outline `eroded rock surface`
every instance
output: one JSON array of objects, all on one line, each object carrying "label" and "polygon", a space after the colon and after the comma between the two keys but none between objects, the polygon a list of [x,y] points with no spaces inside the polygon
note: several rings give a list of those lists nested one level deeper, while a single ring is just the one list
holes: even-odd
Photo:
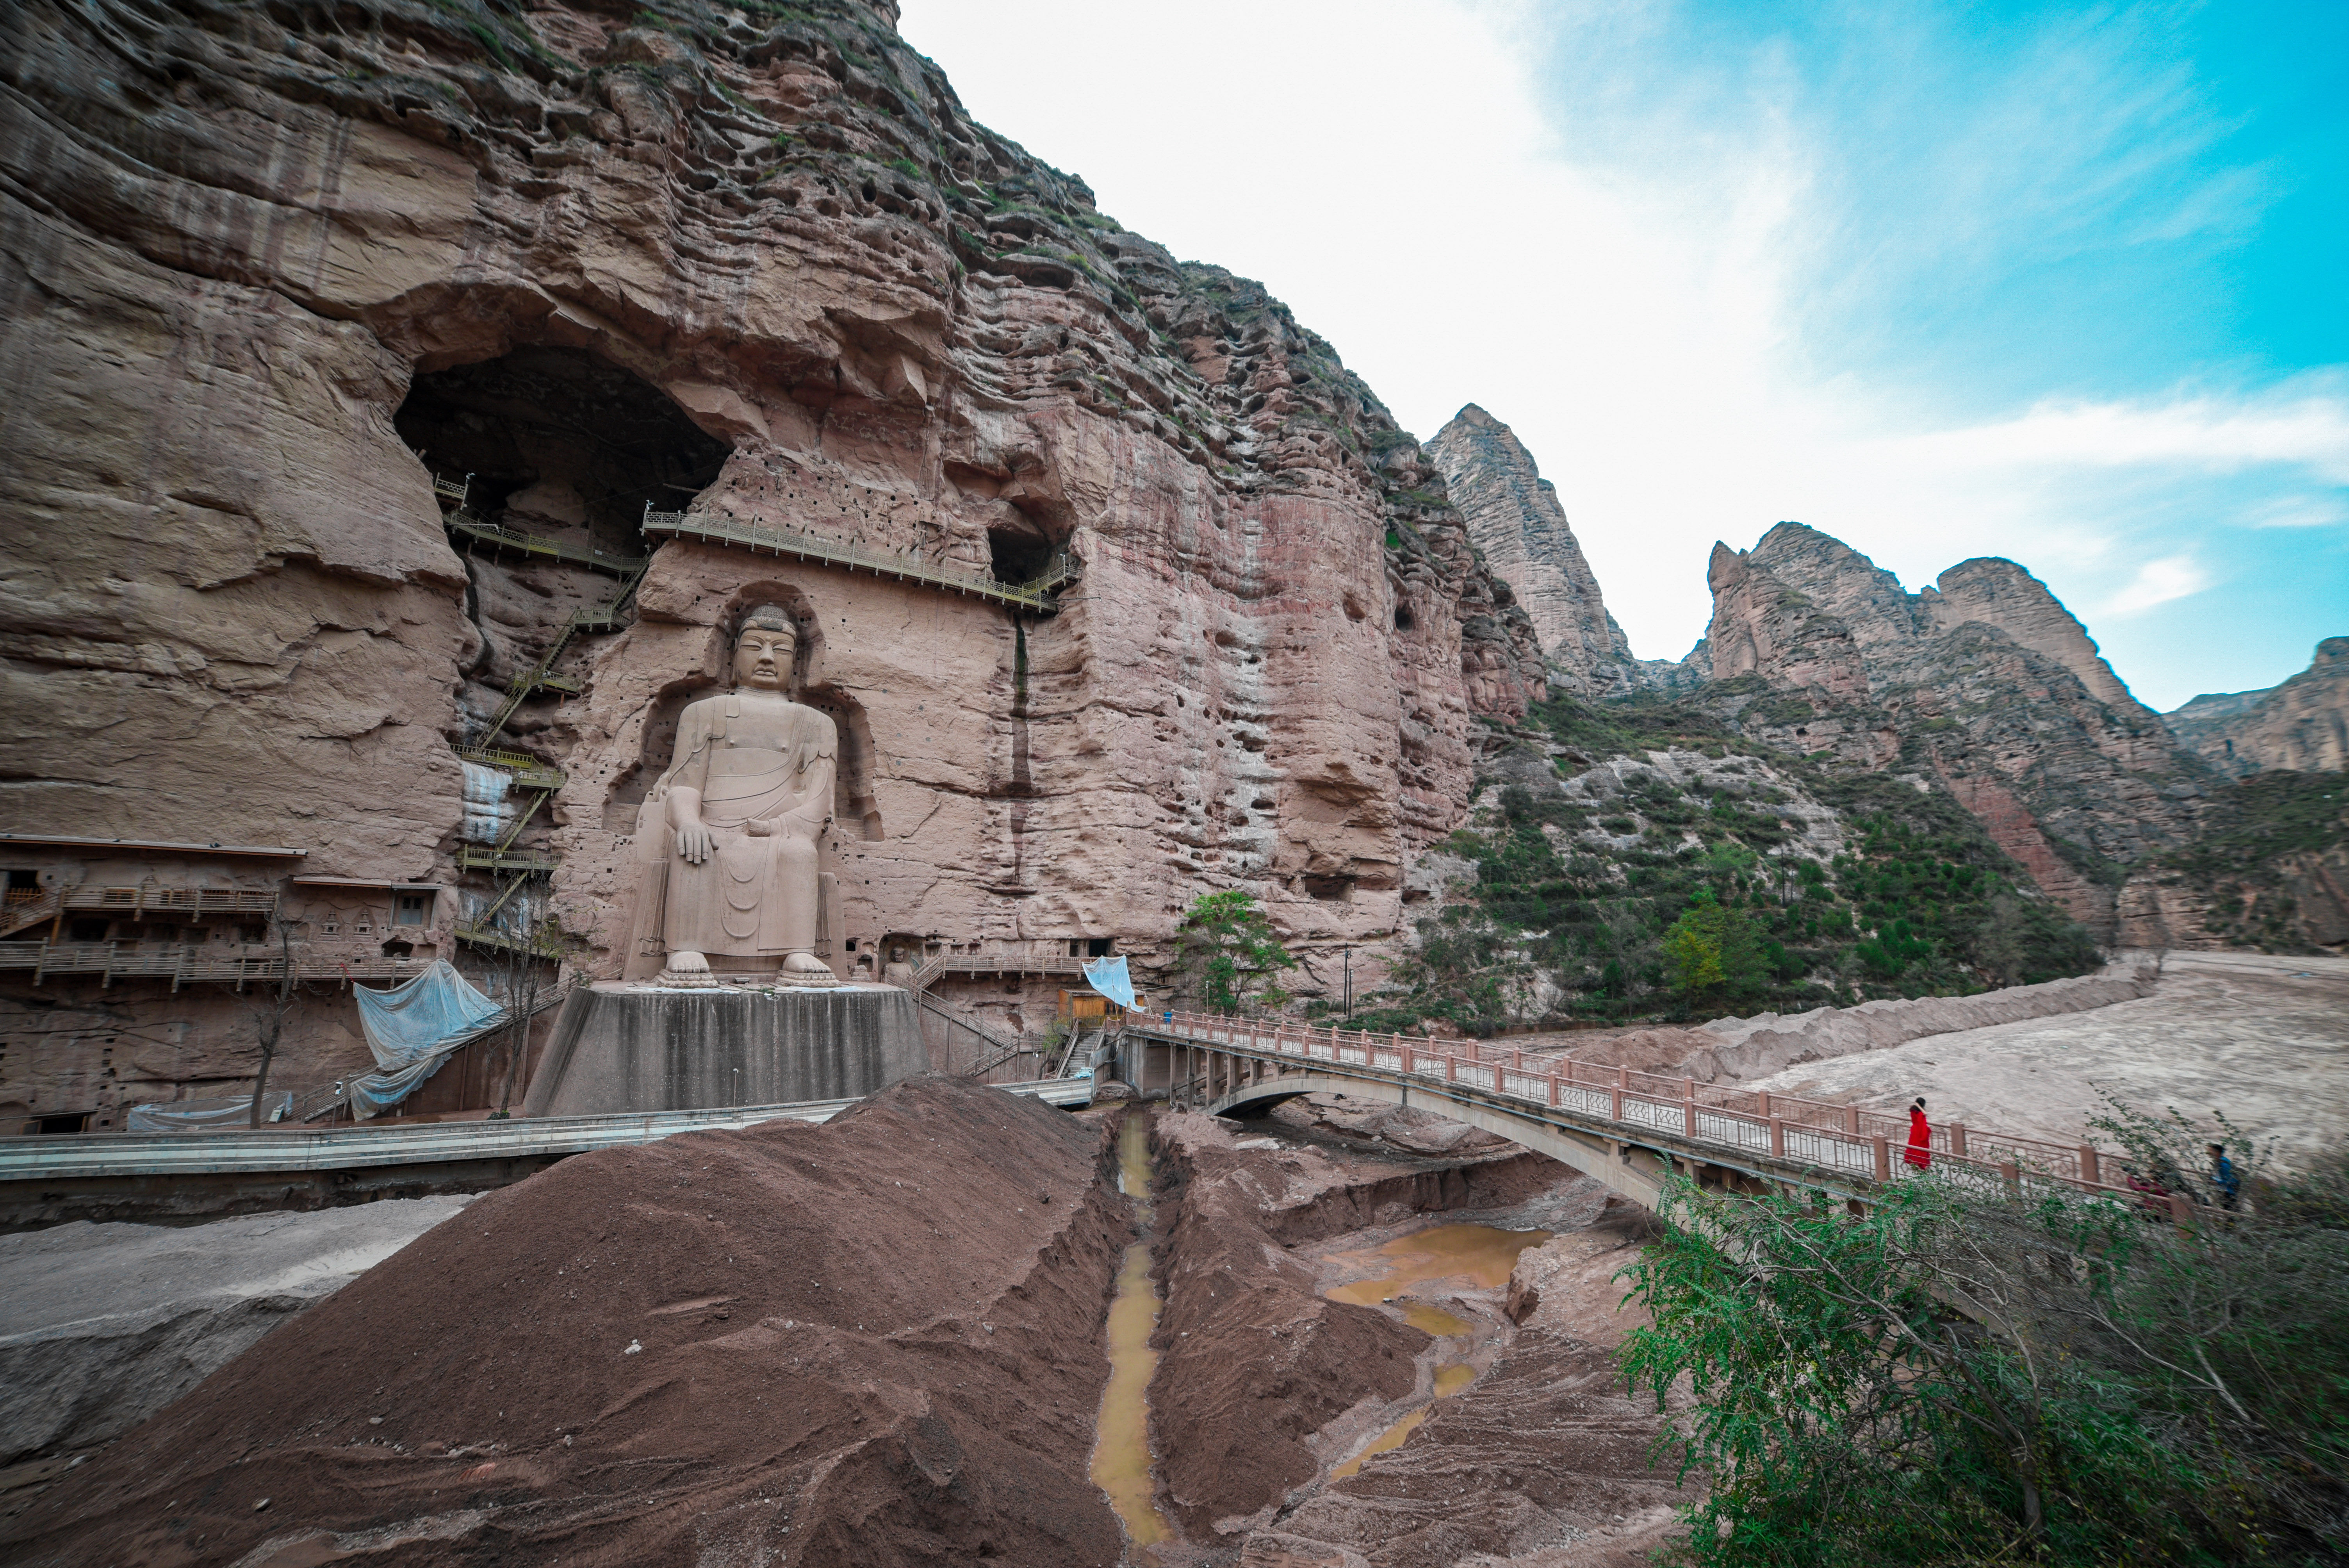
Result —
[{"label": "eroded rock surface", "polygon": [[2331,637],[2318,643],[2310,667],[2273,687],[2242,693],[2201,695],[2163,717],[2178,738],[2219,769],[2235,778],[2278,768],[2305,771],[2349,770],[2349,637]]},{"label": "eroded rock surface", "polygon": [[[579,636],[549,673],[580,693],[531,697],[502,738],[568,775],[521,845],[563,858],[545,903],[610,974],[626,929],[623,839],[682,706],[715,681],[730,619],[753,602],[784,601],[823,633],[802,676],[845,736],[836,872],[851,936],[968,943],[1114,937],[1148,967],[1185,903],[1211,887],[1251,886],[1307,951],[1392,932],[1412,857],[1447,830],[1470,787],[1475,717],[1520,715],[1545,678],[1533,625],[1475,554],[1433,462],[1324,343],[1253,282],[1174,257],[1098,211],[1090,190],[971,121],[938,69],[903,44],[887,0],[828,0],[769,15],[692,5],[659,18],[558,5],[478,15],[394,0],[330,15],[191,0],[172,8],[24,6],[1,43],[1,359],[14,389],[0,485],[21,543],[4,602],[14,823],[30,830],[305,848],[307,874],[458,887],[477,910],[492,884],[455,867],[462,810],[456,758],[571,616],[616,590],[591,568],[449,543],[430,480],[474,475],[472,503],[488,524],[630,554],[647,506],[906,554],[945,570],[1018,581],[1065,552],[1082,570],[1056,617],[1022,619],[982,600],[688,539],[665,542],[618,634]],[[250,1025],[232,1010],[195,1048],[209,1059],[249,1050]],[[298,1062],[307,1081],[357,1063],[347,1051]]]},{"label": "eroded rock surface", "polygon": [[1534,458],[1511,428],[1473,403],[1465,407],[1426,445],[1466,521],[1470,537],[1494,573],[1507,584],[1532,621],[1553,676],[1562,686],[1587,695],[1610,695],[1642,685],[1640,663],[1633,658],[1627,636],[1606,609],[1599,583],[1581,551],[1552,482],[1541,478]]},{"label": "eroded rock surface", "polygon": [[2008,561],[1975,560],[1950,569],[1936,588],[1910,597],[1893,576],[1837,540],[1796,523],[1779,523],[1749,552],[1716,546],[1708,574],[1716,603],[1706,637],[1691,657],[1715,683],[1710,693],[1732,701],[1744,732],[1793,750],[1827,749],[1876,768],[1897,762],[1931,769],[2044,889],[2105,941],[2116,932],[2116,893],[2131,865],[2186,841],[2211,775],[2114,676],[2076,620],[2029,573]]}]

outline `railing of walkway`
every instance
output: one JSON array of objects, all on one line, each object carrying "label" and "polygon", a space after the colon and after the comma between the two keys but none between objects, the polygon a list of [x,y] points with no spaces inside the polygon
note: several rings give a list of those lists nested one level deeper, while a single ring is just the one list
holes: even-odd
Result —
[{"label": "railing of walkway", "polygon": [[[119,941],[78,944],[42,942],[0,943],[0,970],[31,970],[36,983],[55,975],[100,975],[102,985],[116,978],[170,978],[175,989],[181,985],[276,983],[285,975],[284,956],[217,955],[203,946]],[[307,955],[295,960],[296,981],[342,983],[358,980],[402,980],[422,973],[433,960],[415,957]]]},{"label": "railing of walkway", "polygon": [[554,536],[532,533],[490,521],[461,509],[445,517],[444,523],[450,531],[470,541],[531,555],[565,562],[622,578],[641,573],[644,563],[642,557],[616,555]]},{"label": "railing of walkway", "polygon": [[[1485,1060],[1486,1047],[1308,1025],[1178,1012],[1135,1019],[1132,1026],[1143,1034],[1213,1049],[1361,1071],[1365,1077],[1427,1078],[1469,1087],[1506,1101],[1517,1101],[1534,1114],[1562,1109],[1583,1120],[1616,1124],[1632,1142],[1642,1131],[1749,1155],[1790,1161],[1862,1180],[1889,1181],[1905,1170],[1907,1119],[1766,1091],[1742,1090],[1553,1055],[1506,1050]],[[1991,1186],[2044,1180],[2136,1202],[2141,1194],[2105,1181],[2106,1161],[2091,1144],[2066,1145],[1940,1122],[1932,1126],[1932,1165],[1966,1183]]]},{"label": "railing of walkway", "polygon": [[991,600],[1047,614],[1057,609],[1056,593],[1079,577],[1075,561],[1064,552],[1053,555],[1040,577],[1018,585],[948,569],[915,557],[790,530],[750,524],[710,514],[654,511],[647,508],[642,525],[646,536],[689,537],[705,542],[740,545]]}]

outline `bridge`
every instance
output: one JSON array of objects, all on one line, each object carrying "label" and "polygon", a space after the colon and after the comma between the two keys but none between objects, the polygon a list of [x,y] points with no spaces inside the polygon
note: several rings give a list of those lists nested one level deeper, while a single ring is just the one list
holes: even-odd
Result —
[{"label": "bridge", "polygon": [[[1522,1050],[1276,1021],[1181,1013],[1128,1019],[1120,1047],[1120,1075],[1146,1096],[1160,1090],[1213,1114],[1245,1115],[1300,1095],[1323,1092],[1420,1109],[1482,1129],[1567,1164],[1651,1210],[1660,1204],[1667,1174],[1676,1169],[1708,1187],[1736,1191],[1799,1188],[1860,1203],[1904,1172],[1908,1119],[1847,1106],[1733,1088]],[[2096,1150],[1934,1122],[1931,1167],[1971,1187],[2010,1191],[2048,1183],[2137,1203],[2143,1195],[2104,1180],[2107,1161]],[[2175,1218],[2189,1218],[2191,1204],[2181,1193],[2170,1199]]]}]

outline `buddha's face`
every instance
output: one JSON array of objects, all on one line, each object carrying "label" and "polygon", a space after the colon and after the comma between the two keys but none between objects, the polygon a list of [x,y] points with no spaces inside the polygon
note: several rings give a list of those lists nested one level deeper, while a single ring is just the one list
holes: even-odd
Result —
[{"label": "buddha's face", "polygon": [[745,629],[736,644],[732,671],[737,686],[780,691],[787,686],[795,655],[796,637],[792,631],[757,625]]}]

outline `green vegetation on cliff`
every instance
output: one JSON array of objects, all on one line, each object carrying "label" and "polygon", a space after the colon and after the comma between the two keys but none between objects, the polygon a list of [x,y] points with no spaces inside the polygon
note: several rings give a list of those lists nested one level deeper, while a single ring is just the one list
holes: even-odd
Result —
[{"label": "green vegetation on cliff", "polygon": [[2203,921],[2211,934],[2230,944],[2279,953],[2316,953],[2316,940],[2339,940],[2328,923],[2303,903],[2313,881],[2329,868],[2336,882],[2349,873],[2343,851],[2349,843],[2349,775],[2275,770],[2253,775],[2218,792],[2209,804],[2202,832],[2193,843],[2158,861],[2158,872],[2189,886],[2208,901]]},{"label": "green vegetation on cliff", "polygon": [[[1475,867],[1438,911],[1420,922],[1421,947],[1379,1009],[1356,1016],[1368,1026],[1390,1029],[1436,1017],[1479,1036],[1510,1022],[1568,1017],[1674,1019],[1850,1004],[1871,997],[1960,994],[2086,973],[2099,962],[2087,933],[2041,895],[1968,811],[1940,788],[1777,753],[1738,739],[1689,705],[1649,700],[1599,706],[1556,697],[1537,707],[1517,739],[1520,761],[1492,810],[1479,811],[1443,848]],[[1557,775],[1577,774],[1604,759],[1669,751],[1719,766],[1632,769],[1620,792],[1600,800],[1571,797],[1528,762],[1535,742],[1555,740]],[[1821,857],[1803,813],[1831,807],[1841,822],[1841,852]]]}]

